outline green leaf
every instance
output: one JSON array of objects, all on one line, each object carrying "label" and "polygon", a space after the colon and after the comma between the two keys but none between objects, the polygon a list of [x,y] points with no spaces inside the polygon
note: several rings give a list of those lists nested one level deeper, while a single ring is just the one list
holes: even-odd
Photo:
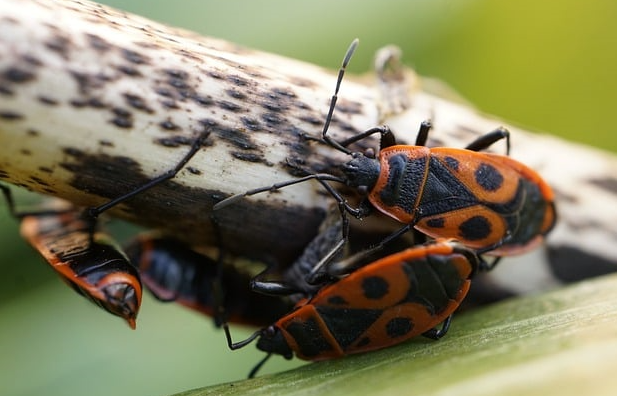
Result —
[{"label": "green leaf", "polygon": [[420,338],[393,348],[337,360],[315,363],[275,375],[265,375],[255,379],[223,384],[181,393],[176,396],[235,395],[356,395],[360,394],[383,395],[498,395],[579,395],[584,392],[595,395],[613,395],[617,386],[617,321],[617,276],[612,275],[561,289],[542,295],[517,298],[456,316],[450,331],[440,342]]}]

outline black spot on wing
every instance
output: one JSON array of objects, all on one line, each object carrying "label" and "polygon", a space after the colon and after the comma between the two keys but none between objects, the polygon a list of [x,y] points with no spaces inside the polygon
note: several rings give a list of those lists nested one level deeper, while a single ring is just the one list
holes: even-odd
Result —
[{"label": "black spot on wing", "polygon": [[426,226],[432,228],[443,228],[445,225],[445,219],[442,217],[436,217],[438,218],[433,218],[426,221]]},{"label": "black spot on wing", "polygon": [[502,174],[496,168],[489,164],[483,163],[475,170],[474,175],[475,179],[479,186],[486,191],[497,191],[503,184],[504,178]]},{"label": "black spot on wing", "polygon": [[397,338],[405,335],[414,329],[414,324],[410,318],[402,317],[397,317],[399,318],[394,318],[389,321],[386,325],[386,332],[390,338]]},{"label": "black spot on wing", "polygon": [[387,280],[382,277],[378,276],[370,276],[362,279],[362,287],[363,293],[365,298],[372,300],[378,300],[386,296],[389,290],[389,284]]},{"label": "black spot on wing", "polygon": [[459,167],[460,163],[459,162],[456,158],[449,156],[448,156],[444,159],[448,167],[450,167],[452,170],[457,171]]},{"label": "black spot on wing", "polygon": [[489,236],[492,230],[490,222],[486,217],[482,216],[474,216],[462,222],[459,226],[459,236],[466,240],[472,241],[481,240]]}]

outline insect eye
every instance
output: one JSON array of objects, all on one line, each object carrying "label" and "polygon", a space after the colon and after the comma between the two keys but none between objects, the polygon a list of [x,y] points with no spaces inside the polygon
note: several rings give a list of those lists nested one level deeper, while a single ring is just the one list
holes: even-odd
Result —
[{"label": "insect eye", "polygon": [[364,156],[371,159],[375,159],[376,158],[375,151],[373,148],[369,148],[365,150]]},{"label": "insect eye", "polygon": [[264,329],[263,335],[266,337],[274,337],[276,334],[276,330],[274,326],[268,326],[268,327]]}]

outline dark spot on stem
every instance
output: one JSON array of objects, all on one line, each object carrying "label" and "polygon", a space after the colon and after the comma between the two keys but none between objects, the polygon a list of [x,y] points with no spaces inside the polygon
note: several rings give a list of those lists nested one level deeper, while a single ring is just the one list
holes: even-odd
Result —
[{"label": "dark spot on stem", "polygon": [[132,50],[126,49],[122,49],[121,53],[124,59],[134,64],[141,65],[141,64],[145,64],[149,62],[149,60],[147,57]]},{"label": "dark spot on stem", "polygon": [[237,75],[229,75],[227,79],[228,81],[237,86],[246,86],[248,85],[248,81],[244,78]]},{"label": "dark spot on stem", "polygon": [[111,48],[111,45],[105,40],[99,36],[94,34],[86,33],[86,36],[92,48],[103,53]]},{"label": "dark spot on stem", "polygon": [[17,112],[8,110],[4,110],[6,111],[0,111],[0,118],[1,118],[8,121],[13,121],[20,120],[24,118],[23,115]]},{"label": "dark spot on stem", "polygon": [[160,121],[159,126],[163,129],[169,131],[175,131],[180,129],[180,127],[176,124],[174,123],[170,120],[166,120],[161,122]]},{"label": "dark spot on stem", "polygon": [[28,82],[34,79],[34,73],[26,70],[14,67],[10,67],[2,73],[2,78],[12,82],[13,83],[23,83]]}]

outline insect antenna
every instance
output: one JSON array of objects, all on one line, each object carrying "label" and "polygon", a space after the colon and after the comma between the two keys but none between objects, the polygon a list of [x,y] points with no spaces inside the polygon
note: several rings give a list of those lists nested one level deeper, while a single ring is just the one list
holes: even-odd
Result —
[{"label": "insect antenna", "polygon": [[234,343],[231,337],[231,333],[227,322],[223,322],[222,326],[224,330],[228,346],[232,350],[236,350],[244,347],[252,342],[262,334],[264,330],[258,330],[248,337],[247,339]]},{"label": "insect antenna", "polygon": [[315,179],[319,181],[323,181],[327,180],[345,183],[345,180],[336,176],[328,174],[311,174],[300,178],[286,181],[274,184],[269,186],[258,188],[241,193],[233,195],[219,202],[213,206],[213,211],[219,210],[232,204],[245,197],[268,191],[275,191],[284,187],[304,182],[308,180]]}]

